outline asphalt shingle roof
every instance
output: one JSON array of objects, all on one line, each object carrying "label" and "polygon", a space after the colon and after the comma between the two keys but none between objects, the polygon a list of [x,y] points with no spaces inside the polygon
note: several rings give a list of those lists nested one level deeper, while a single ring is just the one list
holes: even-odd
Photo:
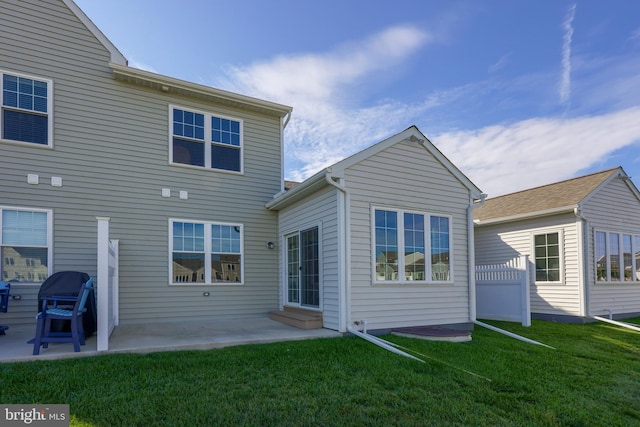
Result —
[{"label": "asphalt shingle roof", "polygon": [[473,218],[481,223],[488,220],[524,215],[530,213],[545,211],[563,207],[576,205],[586,197],[613,174],[621,169],[617,167],[611,169],[559,182],[514,193],[487,199],[482,207],[475,209]]}]

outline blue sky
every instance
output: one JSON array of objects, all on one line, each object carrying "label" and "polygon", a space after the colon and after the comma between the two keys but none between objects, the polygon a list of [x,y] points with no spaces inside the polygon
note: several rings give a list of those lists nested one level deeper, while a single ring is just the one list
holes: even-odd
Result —
[{"label": "blue sky", "polygon": [[128,59],[131,66],[292,106],[295,110],[285,133],[285,178],[299,181],[343,158],[414,124],[489,197],[545,184],[621,165],[640,188],[640,3],[632,0],[588,1],[538,0],[452,0],[448,1],[330,0],[317,1],[283,0],[184,0],[180,3],[161,0],[75,0],[83,10]]}]

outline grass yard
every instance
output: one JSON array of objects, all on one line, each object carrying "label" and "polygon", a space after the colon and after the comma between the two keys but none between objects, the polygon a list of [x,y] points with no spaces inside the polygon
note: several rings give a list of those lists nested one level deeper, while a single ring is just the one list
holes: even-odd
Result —
[{"label": "grass yard", "polygon": [[439,343],[394,336],[384,337],[429,357],[424,364],[393,354],[359,338],[353,337],[234,347],[216,350],[103,356],[62,360],[0,364],[0,403],[69,403],[72,416],[71,426],[194,426],[233,425],[254,426],[435,425],[506,426],[513,425],[552,426],[640,426],[640,333],[605,324],[571,325],[534,321],[532,327],[525,328],[510,323],[490,322],[495,325],[557,348],[553,350],[528,344],[477,326],[470,343]]}]

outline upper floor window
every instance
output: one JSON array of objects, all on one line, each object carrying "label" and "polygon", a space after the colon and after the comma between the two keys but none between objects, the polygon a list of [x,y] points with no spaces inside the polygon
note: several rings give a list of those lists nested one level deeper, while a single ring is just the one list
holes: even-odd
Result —
[{"label": "upper floor window", "polygon": [[50,212],[7,208],[0,208],[0,254],[1,258],[0,267],[1,276],[0,280],[5,281],[30,282],[43,282],[49,275],[49,269],[51,254]]},{"label": "upper floor window", "polygon": [[243,283],[243,245],[242,226],[238,224],[227,224],[207,222],[198,222],[170,220],[171,269],[171,283],[211,284],[226,283]]},{"label": "upper floor window", "polygon": [[52,101],[52,81],[34,78],[22,75],[0,72],[1,77],[0,81],[1,87],[0,93],[2,114],[0,116],[1,137],[3,140],[14,141],[50,146],[52,137],[51,109]]},{"label": "upper floor window", "polygon": [[242,172],[242,121],[202,112],[192,111],[176,107],[170,107],[171,117],[171,163],[179,164],[237,172]]},{"label": "upper floor window", "polygon": [[631,282],[640,283],[640,236],[628,234],[599,231],[595,231],[594,236],[595,263],[596,273],[596,281],[601,282]]},{"label": "upper floor window", "polygon": [[374,234],[375,276],[377,282],[440,281],[451,281],[451,222],[449,217],[438,216],[397,210],[374,209]]},{"label": "upper floor window", "polygon": [[560,233],[556,232],[534,235],[534,252],[535,256],[536,282],[561,282]]}]

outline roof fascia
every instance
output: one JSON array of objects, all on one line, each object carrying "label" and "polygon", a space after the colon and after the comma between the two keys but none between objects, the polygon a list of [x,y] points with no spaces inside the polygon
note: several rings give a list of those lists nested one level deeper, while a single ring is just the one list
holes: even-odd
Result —
[{"label": "roof fascia", "polygon": [[475,220],[474,223],[478,226],[482,226],[523,220],[555,215],[562,213],[573,212],[580,207],[579,205],[571,205],[544,210],[503,217],[493,218],[486,220]]},{"label": "roof fascia", "polygon": [[119,64],[111,63],[110,65],[115,76],[122,80],[154,88],[166,93],[173,92],[188,96],[203,97],[213,101],[234,105],[239,107],[258,111],[280,117],[284,117],[292,111],[292,107],[287,106],[207,86],[170,77],[136,68],[125,66]]},{"label": "roof fascia", "polygon": [[85,26],[111,54],[110,62],[113,63],[126,66],[128,62],[124,56],[118,49],[91,20],[75,3],[73,0],[63,0],[64,4],[68,7]]},{"label": "roof fascia", "polygon": [[299,200],[318,191],[321,188],[329,185],[326,181],[326,176],[331,173],[331,169],[324,169],[317,173],[290,190],[282,191],[274,196],[272,200],[265,205],[267,209],[276,211],[287,207]]},{"label": "roof fascia", "polygon": [[629,189],[637,200],[640,201],[640,192],[628,175],[626,173],[622,167],[618,167],[617,170],[612,172],[610,176],[606,179],[595,189],[582,200],[579,204],[582,206],[603,188],[615,179],[621,179]]},{"label": "roof fascia", "polygon": [[583,207],[587,202],[612,181],[617,178],[622,178],[627,177],[626,173],[623,171],[621,167],[618,167],[617,170],[613,170],[609,176],[604,180],[594,189],[582,199],[579,203],[580,207]]},{"label": "roof fascia", "polygon": [[330,168],[339,175],[344,175],[344,170],[400,142],[405,141],[415,142],[422,146],[425,150],[431,154],[442,164],[472,193],[472,197],[477,200],[482,198],[482,191],[465,176],[434,144],[414,125],[401,132],[390,137],[347,158],[334,165]]}]

